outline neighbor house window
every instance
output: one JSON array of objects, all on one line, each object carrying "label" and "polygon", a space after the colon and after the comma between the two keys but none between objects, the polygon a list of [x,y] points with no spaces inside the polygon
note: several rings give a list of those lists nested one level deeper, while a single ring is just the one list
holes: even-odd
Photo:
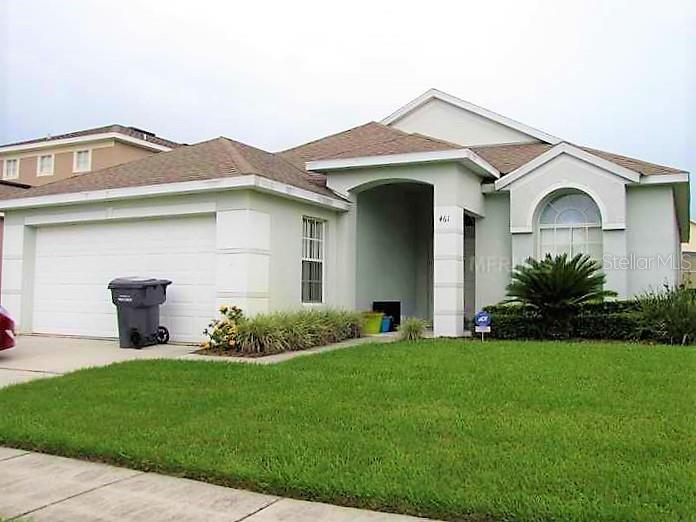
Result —
[{"label": "neighbor house window", "polygon": [[38,156],[37,161],[37,175],[42,176],[53,175],[53,161],[54,159],[52,154]]},{"label": "neighbor house window", "polygon": [[303,303],[323,303],[323,282],[324,272],[323,268],[324,252],[324,229],[325,223],[320,220],[303,216],[302,259],[302,271],[301,290]]},{"label": "neighbor house window", "polygon": [[602,257],[602,239],[601,216],[599,209],[593,199],[581,192],[572,192],[557,196],[548,201],[542,209],[539,215],[538,232],[538,253],[540,258],[548,254],[555,255],[565,253],[572,257],[579,253],[587,254],[600,261]]},{"label": "neighbor house window", "polygon": [[16,158],[12,159],[5,159],[4,163],[3,176],[4,179],[17,179],[19,176],[19,159]]},{"label": "neighbor house window", "polygon": [[89,150],[74,151],[73,166],[73,172],[85,172],[91,170],[91,151]]}]

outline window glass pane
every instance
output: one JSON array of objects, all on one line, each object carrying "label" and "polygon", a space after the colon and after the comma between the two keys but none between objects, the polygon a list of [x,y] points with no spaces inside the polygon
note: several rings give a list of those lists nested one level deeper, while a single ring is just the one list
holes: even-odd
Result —
[{"label": "window glass pane", "polygon": [[592,243],[601,243],[602,239],[601,235],[602,233],[601,228],[599,227],[589,227],[588,230],[588,241]]},{"label": "window glass pane", "polygon": [[49,155],[39,156],[39,172],[43,174],[49,174],[52,170],[52,156]]},{"label": "window glass pane", "polygon": [[302,301],[305,303],[321,303],[323,299],[323,256],[324,222],[310,218],[303,218],[302,259],[302,274],[301,287]]},{"label": "window glass pane", "polygon": [[553,199],[548,202],[540,214],[540,224],[600,224],[601,222],[599,210],[594,201],[586,194],[575,193],[560,196]]},{"label": "window glass pane", "polygon": [[581,224],[586,223],[586,219],[584,214],[580,211],[576,209],[572,208],[567,208],[559,213],[556,219],[556,224]]},{"label": "window glass pane", "polygon": [[89,166],[89,151],[77,151],[76,154],[76,170],[87,170]]},{"label": "window glass pane", "polygon": [[571,232],[572,254],[573,256],[579,253],[587,253],[586,229],[584,227],[580,228],[573,228]]},{"label": "window glass pane", "polygon": [[8,178],[14,178],[18,176],[18,159],[12,159],[10,160],[5,160],[5,176]]}]

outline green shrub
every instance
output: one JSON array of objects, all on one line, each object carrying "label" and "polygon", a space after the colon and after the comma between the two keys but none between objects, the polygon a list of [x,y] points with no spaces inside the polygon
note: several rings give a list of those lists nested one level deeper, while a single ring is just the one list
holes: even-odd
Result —
[{"label": "green shrub", "polygon": [[508,303],[516,303],[532,309],[541,319],[552,336],[565,336],[569,334],[572,318],[577,312],[578,307],[588,302],[601,301],[606,297],[615,296],[616,292],[604,290],[605,276],[602,272],[600,263],[584,254],[579,254],[569,259],[566,253],[554,257],[547,255],[543,260],[528,259],[525,264],[516,266],[512,273],[511,282],[507,287]]},{"label": "green shrub", "polygon": [[571,335],[575,338],[601,340],[601,339],[612,340],[637,340],[650,338],[652,337],[647,331],[644,324],[642,314],[634,311],[635,312],[627,312],[600,314],[598,313],[584,314],[580,314],[574,317],[572,321]]},{"label": "green shrub", "polygon": [[696,341],[696,295],[693,290],[681,287],[666,287],[661,291],[651,291],[644,294],[639,298],[640,314],[646,328],[657,341],[670,343],[687,344]]},{"label": "green shrub", "polygon": [[503,314],[495,314],[491,313],[491,328],[490,337],[498,339],[540,339],[544,337],[544,328],[537,315],[519,313]]},{"label": "green shrub", "polygon": [[410,317],[403,320],[398,329],[400,339],[410,341],[422,339],[427,326],[427,321],[414,317]]},{"label": "green shrub", "polygon": [[279,312],[268,314],[260,314],[250,318],[240,318],[233,328],[223,330],[229,337],[213,343],[210,336],[204,347],[222,350],[230,350],[246,355],[265,355],[289,351],[303,350],[362,336],[361,315],[355,312],[336,310],[305,310],[294,312]]},{"label": "green shrub", "polygon": [[[578,307],[575,315],[570,317],[566,337],[584,339],[637,340],[657,340],[649,324],[645,321],[638,302],[634,301],[622,301],[611,307],[614,302],[600,303],[588,303]],[[548,328],[537,313],[531,308],[518,305],[495,305],[484,308],[491,314],[492,322],[491,337],[502,339],[541,339],[558,337],[558,332]]]}]

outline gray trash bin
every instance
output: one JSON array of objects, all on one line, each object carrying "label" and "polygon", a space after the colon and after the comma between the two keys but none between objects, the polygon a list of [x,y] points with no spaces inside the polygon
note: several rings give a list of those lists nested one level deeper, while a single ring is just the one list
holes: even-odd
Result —
[{"label": "gray trash bin", "polygon": [[112,293],[112,302],[117,306],[120,348],[140,348],[151,345],[168,343],[169,333],[167,329],[159,324],[159,305],[166,301],[166,288],[172,281],[163,279],[132,277],[124,277],[112,280],[108,286]]}]

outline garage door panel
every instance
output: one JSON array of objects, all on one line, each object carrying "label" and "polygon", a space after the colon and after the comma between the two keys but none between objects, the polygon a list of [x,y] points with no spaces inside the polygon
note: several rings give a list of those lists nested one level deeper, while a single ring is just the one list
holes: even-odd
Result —
[{"label": "garage door panel", "polygon": [[37,232],[33,330],[37,332],[112,337],[117,335],[116,311],[106,284],[115,277],[132,276],[155,277],[170,279],[174,282],[168,289],[167,301],[161,308],[161,323],[169,328],[173,340],[194,341],[200,340],[202,331],[215,313],[215,297],[214,274],[215,222],[212,216],[94,223],[77,225],[40,227]]}]

